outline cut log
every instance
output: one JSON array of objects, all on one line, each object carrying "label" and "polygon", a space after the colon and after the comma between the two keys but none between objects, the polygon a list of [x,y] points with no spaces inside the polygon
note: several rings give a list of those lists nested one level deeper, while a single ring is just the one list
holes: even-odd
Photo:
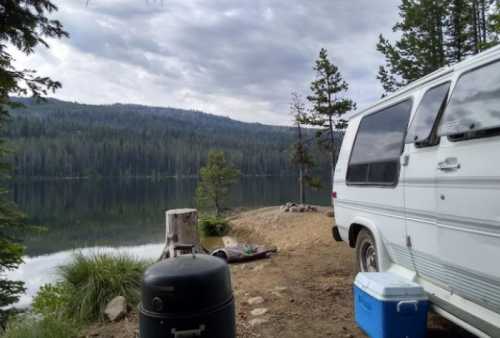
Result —
[{"label": "cut log", "polygon": [[198,218],[196,209],[174,209],[166,211],[166,234],[165,247],[159,260],[177,256],[177,254],[191,254],[192,252],[199,253],[203,252],[199,238],[197,228]]}]

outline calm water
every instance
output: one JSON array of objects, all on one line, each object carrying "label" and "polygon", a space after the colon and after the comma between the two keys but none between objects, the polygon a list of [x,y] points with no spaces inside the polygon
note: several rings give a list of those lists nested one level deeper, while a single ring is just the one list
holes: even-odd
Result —
[{"label": "calm water", "polygon": [[[21,301],[20,306],[28,305],[39,287],[55,279],[54,268],[70,259],[75,249],[89,254],[96,251],[123,252],[143,258],[157,258],[161,251],[165,228],[164,223],[164,210],[183,207],[194,207],[194,195],[197,179],[168,179],[157,181],[142,179],[121,180],[67,180],[16,182],[11,185],[10,190],[12,198],[29,217],[32,225],[41,225],[47,230],[39,234],[33,234],[24,242],[27,248],[25,262],[17,271],[11,272],[9,277],[24,280],[27,284],[28,291]],[[297,199],[296,178],[243,178],[232,190],[229,200],[232,207],[256,207],[282,204]],[[327,205],[331,202],[325,178],[325,190],[308,192],[309,204]]]}]

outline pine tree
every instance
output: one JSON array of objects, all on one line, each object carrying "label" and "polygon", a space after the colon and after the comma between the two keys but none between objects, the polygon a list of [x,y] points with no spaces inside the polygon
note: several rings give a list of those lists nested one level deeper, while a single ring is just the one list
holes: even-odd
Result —
[{"label": "pine tree", "polygon": [[447,35],[447,40],[445,45],[447,52],[448,63],[453,63],[461,61],[467,56],[478,52],[480,46],[476,42],[476,33],[473,23],[475,19],[474,16],[473,3],[469,0],[450,0],[449,14],[445,20]]},{"label": "pine tree", "polygon": [[307,141],[304,137],[302,125],[309,123],[309,117],[306,110],[305,104],[301,98],[297,93],[292,93],[292,99],[290,107],[290,112],[293,118],[297,131],[297,140],[293,146],[291,154],[291,161],[298,169],[299,203],[304,204],[306,203],[306,198],[305,187],[308,186],[314,188],[319,188],[320,184],[319,178],[311,176],[311,170],[315,165],[307,146]]},{"label": "pine tree", "polygon": [[401,33],[401,38],[393,43],[389,41],[381,35],[376,49],[383,54],[386,60],[385,65],[381,66],[377,77],[380,81],[386,93],[391,92],[444,66],[458,62],[470,55],[475,54],[498,43],[499,30],[495,28],[494,19],[498,1],[486,0],[403,0],[398,10],[401,20],[393,27],[393,31]]},{"label": "pine tree", "polygon": [[343,78],[338,68],[329,60],[327,50],[323,48],[319,52],[319,57],[315,62],[313,69],[316,73],[316,79],[312,82],[310,87],[312,94],[307,98],[312,105],[313,116],[309,120],[309,124],[322,128],[318,132],[318,141],[330,154],[330,159],[331,169],[333,173],[336,163],[336,158],[338,143],[335,135],[335,131],[345,129],[347,125],[347,121],[342,117],[348,112],[355,109],[355,103],[350,99],[345,96],[349,88],[347,83]]},{"label": "pine tree", "polygon": [[439,68],[446,64],[444,41],[443,23],[446,17],[447,13],[444,1],[428,0],[415,1],[411,0],[403,0],[399,8],[399,14],[402,20],[393,27],[393,31],[401,33],[401,38],[393,44],[380,34],[377,50],[386,56],[386,64],[379,69],[378,78],[386,91],[390,92]]},{"label": "pine tree", "polygon": [[[6,108],[17,106],[9,100],[9,95],[25,95],[30,94],[37,97],[44,95],[50,90],[54,90],[60,87],[59,83],[48,78],[37,75],[34,70],[18,70],[13,65],[13,58],[7,49],[7,43],[25,54],[31,54],[39,44],[48,47],[45,37],[60,38],[67,35],[59,21],[48,19],[47,15],[58,9],[49,0],[4,0],[0,6],[1,10],[0,19],[0,127],[4,130],[9,116]],[[0,324],[4,325],[6,317],[5,307],[16,302],[24,289],[23,283],[16,281],[10,281],[5,278],[5,271],[14,269],[22,262],[23,248],[19,237],[25,229],[23,216],[11,202],[6,197],[6,192],[3,187],[0,192]],[[4,142],[0,140],[0,173],[5,179],[9,169],[5,162],[8,151]]]},{"label": "pine tree", "polygon": [[230,188],[240,176],[240,172],[228,163],[223,152],[216,150],[211,150],[208,155],[207,164],[200,169],[200,179],[196,191],[196,196],[197,204],[200,209],[213,209],[217,217],[221,215],[227,207],[226,203]]}]

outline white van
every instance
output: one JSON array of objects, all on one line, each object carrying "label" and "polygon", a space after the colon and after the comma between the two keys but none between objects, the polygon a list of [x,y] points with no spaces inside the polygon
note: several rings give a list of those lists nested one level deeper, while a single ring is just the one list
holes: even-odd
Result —
[{"label": "white van", "polygon": [[345,241],[356,250],[356,268],[360,271],[390,271],[421,284],[429,295],[435,311],[480,337],[500,337],[500,47],[496,47],[455,65],[438,71],[417,81],[352,117],[346,131],[334,176],[333,191],[336,225],[333,229],[334,239]]}]

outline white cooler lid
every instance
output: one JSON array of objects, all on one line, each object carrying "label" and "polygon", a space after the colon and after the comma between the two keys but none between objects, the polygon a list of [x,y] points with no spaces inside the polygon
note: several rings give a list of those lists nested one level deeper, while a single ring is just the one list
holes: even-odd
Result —
[{"label": "white cooler lid", "polygon": [[364,273],[362,272],[357,275],[355,279],[354,284],[362,290],[374,297],[381,300],[388,299],[406,299],[410,298],[415,299],[427,299],[423,289],[419,284],[412,282],[392,273],[383,272],[371,273]]}]

